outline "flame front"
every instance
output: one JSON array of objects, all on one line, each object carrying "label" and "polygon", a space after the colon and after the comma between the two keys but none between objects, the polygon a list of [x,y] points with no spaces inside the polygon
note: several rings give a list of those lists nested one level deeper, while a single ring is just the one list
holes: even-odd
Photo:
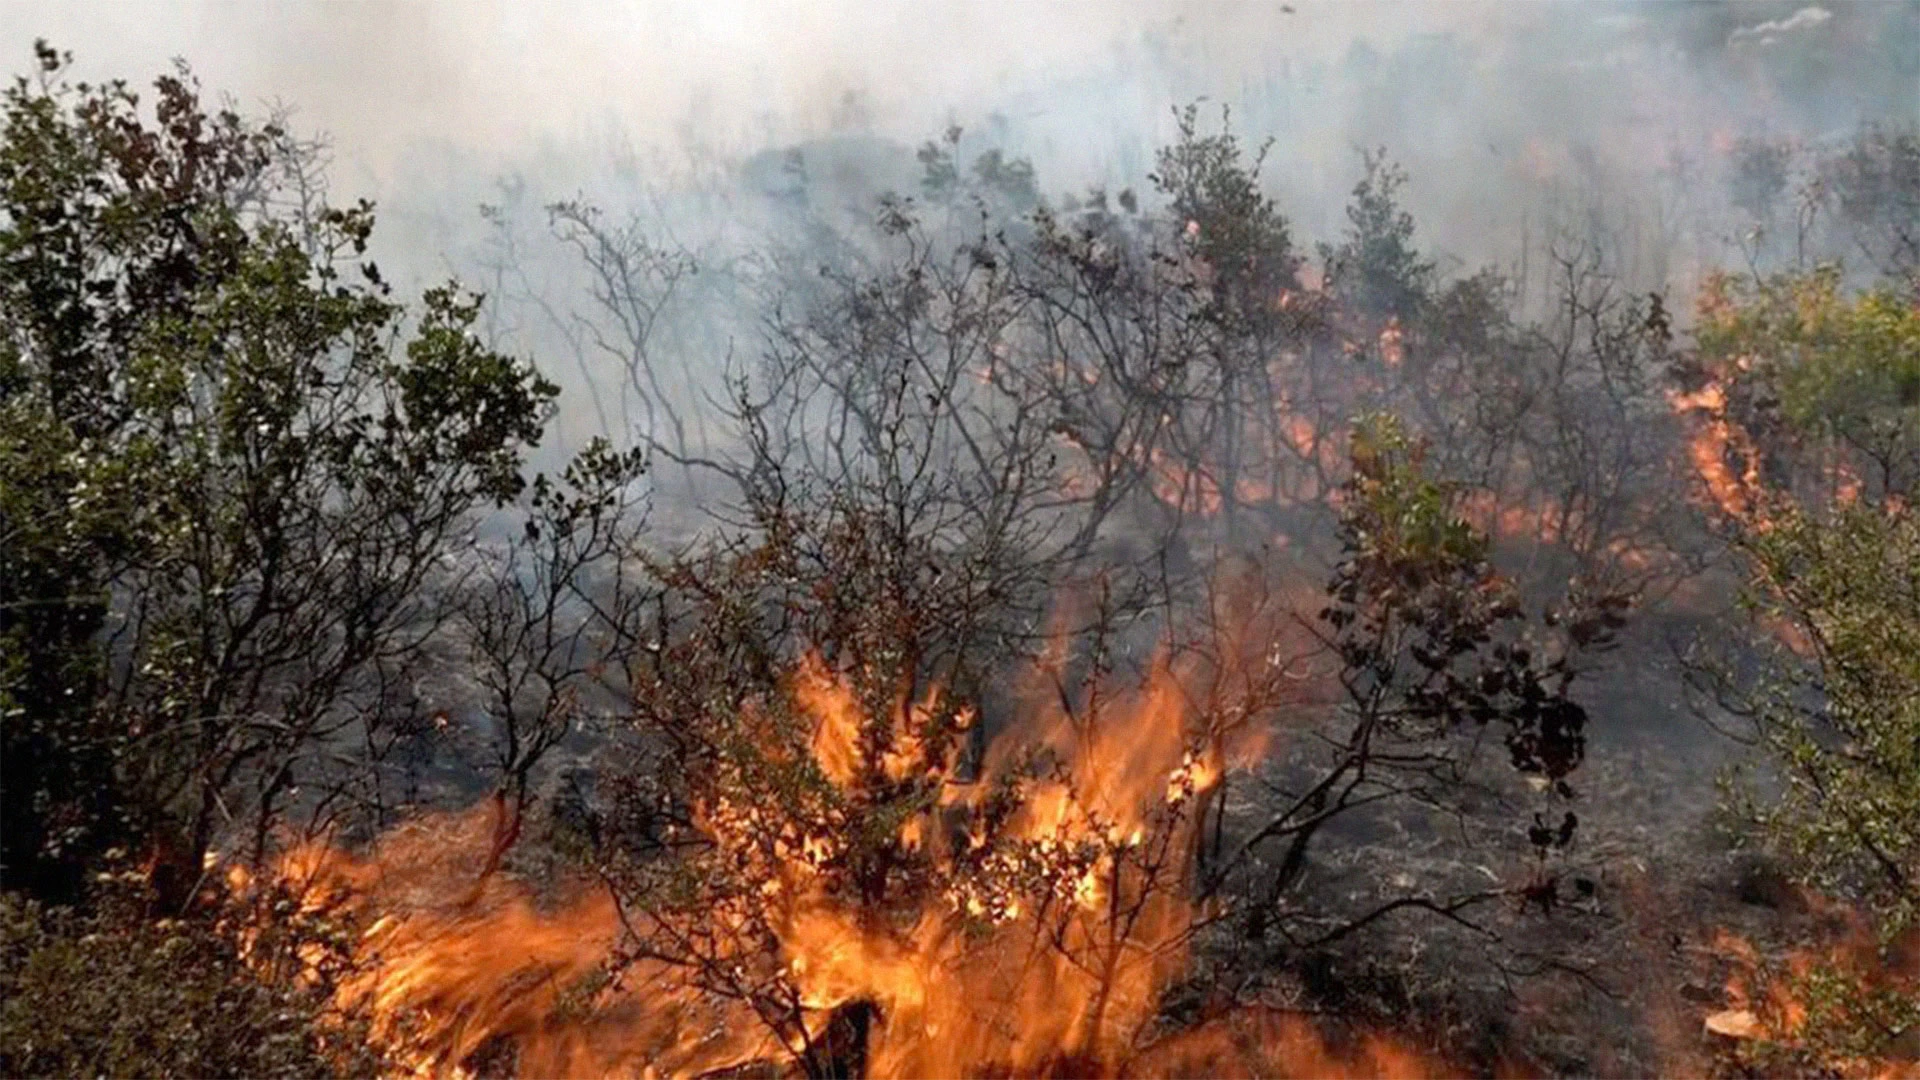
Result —
[{"label": "flame front", "polygon": [[[289,851],[278,870],[312,906],[353,911],[366,927],[358,946],[359,971],[338,989],[339,1004],[371,1013],[374,1037],[417,1075],[471,1075],[473,1060],[506,1045],[521,1075],[694,1075],[761,1061],[785,1066],[834,1046],[836,1017],[864,1009],[862,1064],[868,1076],[1032,1075],[1070,1069],[1110,1074],[1183,1062],[1218,1072],[1233,1038],[1189,1032],[1169,1041],[1151,1030],[1161,992],[1185,965],[1189,943],[1205,912],[1190,899],[1205,805],[1229,768],[1262,750],[1260,739],[1201,714],[1183,672],[1159,662],[1139,689],[1077,712],[1035,672],[1023,716],[989,746],[972,781],[941,784],[938,799],[898,826],[901,843],[930,857],[944,886],[906,920],[876,918],[824,884],[847,839],[768,834],[761,807],[723,799],[695,809],[710,843],[760,876],[751,906],[716,905],[703,928],[717,941],[751,941],[748,924],[761,919],[777,941],[777,972],[756,976],[747,944],[700,970],[658,937],[665,927],[604,883],[575,883],[566,899],[544,904],[521,885],[487,870],[500,804],[416,822],[387,836],[365,858],[317,845]],[[941,709],[937,694],[873,717],[845,679],[812,656],[791,677],[791,699],[813,725],[805,743],[820,774],[843,793],[854,791],[878,744],[882,771],[904,780],[926,720]],[[1380,1042],[1350,1060],[1325,1050],[1305,1027],[1264,1025],[1270,1040],[1243,1054],[1237,1072],[1264,1073],[1284,1057],[1306,1072],[1411,1075],[1433,1071]],[[775,986],[791,989],[791,1015],[769,1015]],[[1024,793],[1011,810],[994,800],[1012,783]],[[988,820],[1003,815],[990,841]]]}]

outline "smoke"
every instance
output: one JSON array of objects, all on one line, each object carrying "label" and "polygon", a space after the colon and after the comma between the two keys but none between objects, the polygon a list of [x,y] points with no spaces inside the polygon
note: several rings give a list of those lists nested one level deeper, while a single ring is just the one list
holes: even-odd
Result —
[{"label": "smoke", "polygon": [[1523,158],[1526,139],[1556,135],[1627,153],[1646,134],[1704,134],[1701,126],[1764,116],[1789,125],[1847,122],[1869,112],[1914,115],[1915,5],[1668,4],[1230,3],[1190,6],[1163,2],[874,4],[837,0],[800,6],[741,2],[622,5],[577,0],[543,5],[363,3],[256,6],[202,1],[79,8],[16,3],[0,9],[10,42],[44,36],[78,52],[83,72],[141,77],[178,55],[192,61],[207,83],[246,102],[276,99],[297,104],[305,123],[335,136],[342,185],[392,202],[419,163],[456,150],[475,166],[585,171],[613,138],[669,167],[692,147],[729,156],[851,131],[915,143],[951,121],[998,124],[1050,174],[1075,184],[1140,167],[1139,150],[1167,133],[1167,106],[1203,94],[1241,109],[1247,131],[1284,140],[1282,186],[1313,188],[1352,171],[1348,146],[1377,144],[1485,182]]},{"label": "smoke", "polygon": [[[1920,108],[1920,2],[1812,7],[1794,3],[1683,4],[1335,3],[1329,0],[1185,5],[1158,0],[1088,3],[684,3],[240,4],[187,2],[52,8],[20,1],[0,8],[1,38],[21,45],[41,36],[76,52],[81,76],[144,80],[177,56],[191,61],[206,86],[247,106],[291,104],[297,126],[331,138],[335,198],[372,198],[383,207],[377,252],[390,278],[413,285],[452,274],[484,282],[491,238],[476,207],[516,202],[531,235],[542,203],[577,196],[619,214],[640,211],[650,230],[694,248],[755,246],[793,149],[804,150],[813,203],[859,215],[882,190],[914,184],[913,148],[955,123],[967,129],[966,153],[994,147],[1032,160],[1043,193],[1141,187],[1173,129],[1172,106],[1199,99],[1231,109],[1233,126],[1253,143],[1273,138],[1265,180],[1306,240],[1337,239],[1361,148],[1384,146],[1413,178],[1404,195],[1425,247],[1455,271],[1492,264],[1523,273],[1530,252],[1569,221],[1604,234],[1622,272],[1636,288],[1679,286],[1735,253],[1710,211],[1725,201],[1713,182],[1743,135],[1815,142],[1872,122],[1915,123]],[[537,312],[507,317],[520,347],[539,354],[557,343],[534,332]],[[566,287],[563,265],[532,268],[548,292]],[[728,332],[703,351],[755,345]]]},{"label": "smoke", "polygon": [[1753,25],[1737,28],[1729,37],[1730,44],[1747,39],[1754,39],[1765,45],[1775,44],[1782,35],[1817,27],[1832,17],[1832,13],[1824,8],[1810,5],[1783,19],[1770,20]]}]

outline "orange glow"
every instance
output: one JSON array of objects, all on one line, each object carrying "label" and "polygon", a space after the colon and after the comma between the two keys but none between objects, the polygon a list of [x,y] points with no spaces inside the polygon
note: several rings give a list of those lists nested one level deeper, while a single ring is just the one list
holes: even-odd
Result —
[{"label": "orange glow", "polygon": [[1920,1078],[1920,1061],[1893,1059],[1878,1060],[1813,1051],[1812,1008],[1800,995],[1798,985],[1817,969],[1850,980],[1858,990],[1889,989],[1905,995],[1920,987],[1920,969],[1883,954],[1873,933],[1855,914],[1816,894],[1802,893],[1814,910],[1842,923],[1846,928],[1837,942],[1795,949],[1782,962],[1770,963],[1750,941],[1723,929],[1716,932],[1710,949],[1730,966],[1724,989],[1725,1006],[1704,1016],[1704,1030],[1737,1046],[1761,1041],[1815,1055],[1823,1073],[1845,1077]]},{"label": "orange glow", "polygon": [[1382,359],[1389,367],[1398,367],[1405,358],[1404,332],[1397,316],[1392,316],[1379,334],[1378,342]]},{"label": "orange glow", "polygon": [[[1302,505],[1331,497],[1322,479],[1343,471],[1346,453],[1342,438],[1324,436],[1309,418],[1293,410],[1287,398],[1283,395],[1274,402],[1274,422],[1268,439],[1264,436],[1257,452],[1249,453],[1235,475],[1232,488],[1236,506]],[[1218,515],[1226,508],[1220,464],[1204,456],[1197,462],[1184,463],[1157,444],[1146,455],[1144,472],[1153,497],[1163,505],[1181,513],[1209,517]]]},{"label": "orange glow", "polygon": [[1837,504],[1843,506],[1851,506],[1859,501],[1863,488],[1862,482],[1856,470],[1843,461],[1836,461],[1833,466],[1834,497]]},{"label": "orange glow", "polygon": [[1476,528],[1493,538],[1501,540],[1528,540],[1546,544],[1556,543],[1563,535],[1562,522],[1552,510],[1521,504],[1503,503],[1494,492],[1481,490],[1470,493],[1463,501],[1462,513]]},{"label": "orange glow", "polygon": [[[1669,393],[1669,402],[1676,413],[1697,417],[1698,426],[1688,445],[1688,455],[1714,505],[1727,516],[1764,529],[1767,520],[1756,499],[1760,486],[1758,452],[1727,416],[1724,384],[1716,380],[1691,394]],[[1737,474],[1729,460],[1740,462]]]},{"label": "orange glow", "polygon": [[1356,1039],[1351,1047],[1337,1050],[1329,1045],[1306,1019],[1274,1009],[1244,1008],[1167,1040],[1149,1051],[1138,1072],[1144,1076],[1202,1076],[1228,1078],[1277,1077],[1309,1077],[1330,1080],[1430,1080],[1463,1074],[1389,1039],[1371,1035]]},{"label": "orange glow", "polygon": [[[822,885],[848,838],[771,832],[764,807],[721,798],[693,814],[711,843],[764,876],[751,908],[721,903],[706,918],[723,939],[759,918],[774,929],[780,984],[789,986],[803,1027],[782,1031],[745,995],[728,995],[648,946],[646,915],[600,883],[574,882],[550,902],[488,867],[497,826],[491,805],[421,820],[390,833],[362,857],[317,844],[287,851],[276,871],[309,908],[351,914],[362,926],[356,974],[338,990],[339,1004],[371,1013],[374,1038],[416,1075],[465,1075],[476,1052],[510,1044],[520,1075],[688,1075],[760,1061],[792,1062],[805,1043],[821,1040],[834,1008],[862,1002],[875,1010],[866,1045],[869,1076],[1032,1075],[1072,1061],[1106,1074],[1182,1063],[1241,1074],[1434,1076],[1419,1057],[1374,1039],[1345,1054],[1329,1050],[1304,1023],[1243,1014],[1218,1020],[1219,1032],[1143,1041],[1163,988],[1184,968],[1191,934],[1205,913],[1190,900],[1191,868],[1210,795],[1229,770],[1265,753],[1264,735],[1232,701],[1202,711],[1194,701],[1219,694],[1220,674],[1158,661],[1141,685],[1075,710],[1055,690],[1062,645],[1030,674],[1020,719],[987,749],[978,780],[941,785],[937,802],[899,827],[900,842],[937,860],[943,892],[900,919],[877,921]],[[811,656],[796,666],[790,698],[811,725],[801,744],[828,783],[851,793],[877,757],[881,773],[904,778],[939,694],[876,718],[863,710],[849,680]],[[990,836],[980,811],[1004,780],[1023,792],[1016,812]],[[1271,641],[1241,643],[1230,654],[1278,664]],[[749,733],[772,722],[760,716],[742,718]],[[1056,764],[1034,772],[1036,751]],[[1234,1031],[1261,1035],[1249,1048]]]},{"label": "orange glow", "polygon": [[1211,516],[1220,512],[1223,504],[1218,483],[1203,469],[1189,470],[1178,463],[1157,444],[1150,451],[1147,469],[1148,479],[1155,498],[1163,504],[1181,512]]}]

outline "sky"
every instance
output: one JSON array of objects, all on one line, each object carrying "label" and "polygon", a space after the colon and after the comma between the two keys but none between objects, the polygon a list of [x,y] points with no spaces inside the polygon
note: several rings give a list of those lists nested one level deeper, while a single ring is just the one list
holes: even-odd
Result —
[{"label": "sky", "polygon": [[954,122],[1035,161],[1044,190],[1139,186],[1172,129],[1172,107],[1195,100],[1232,107],[1235,130],[1274,141],[1266,179],[1306,237],[1337,235],[1362,148],[1384,147],[1411,175],[1405,198],[1434,249],[1464,266],[1502,258],[1552,199],[1593,205],[1639,199],[1634,219],[1664,229],[1657,188],[1751,135],[1816,141],[1870,122],[1920,123],[1920,2],[1799,0],[1365,3],[1354,0],[1176,3],[1165,0],[863,0],[655,2],[215,2],[188,0],[94,3],[0,0],[0,42],[14,43],[13,71],[25,70],[36,36],[75,53],[79,75],[147,81],[177,56],[190,61],[206,87],[249,107],[292,106],[296,128],[330,138],[334,197],[376,199],[389,249],[425,267],[456,263],[473,244],[477,205],[514,177],[538,200],[578,196],[609,204],[724,176],[757,153],[840,138],[895,146],[905,153]]},{"label": "sky", "polygon": [[[821,167],[808,174],[858,210],[912,165],[912,148],[959,123],[976,150],[992,143],[1033,160],[1044,192],[1143,186],[1179,105],[1202,100],[1212,125],[1224,106],[1251,146],[1273,139],[1263,180],[1306,241],[1337,239],[1363,149],[1384,148],[1411,176],[1402,198],[1419,224],[1418,241],[1450,271],[1518,270],[1555,223],[1578,217],[1611,229],[1622,278],[1639,290],[1681,282],[1728,258],[1727,238],[1689,230],[1738,140],[1753,136],[1810,143],[1841,137],[1865,123],[1920,124],[1920,0],[1742,0],[1738,2],[1234,0],[846,0],[611,3],[588,0],[397,2],[158,0],[88,3],[0,0],[0,41],[12,46],[11,71],[27,71],[35,37],[75,53],[77,76],[148,82],[178,57],[190,62],[205,88],[253,111],[288,106],[296,129],[329,139],[333,199],[373,198],[382,210],[375,250],[388,277],[410,288],[449,274],[471,280],[492,241],[477,208],[518,190],[527,227],[538,233],[543,202],[574,197],[623,213],[650,204],[656,224],[688,236],[737,235],[765,165],[802,146]],[[546,254],[529,257],[540,285],[580,298],[548,238]],[[527,351],[550,354],[561,342],[528,338]],[[715,356],[729,355],[736,341],[712,335]]]},{"label": "sky", "polygon": [[[1790,53],[1800,40],[1844,38],[1850,27],[1867,28],[1865,43],[1914,33],[1913,4],[1874,2],[1841,5],[1656,3],[1370,3],[1306,0],[1287,3],[992,0],[816,0],[803,4],[716,0],[654,3],[542,2],[168,2],[66,4],[9,0],[0,7],[0,41],[18,42],[14,70],[24,68],[34,36],[76,52],[82,72],[142,77],[183,56],[209,85],[247,102],[292,102],[306,125],[333,135],[346,180],[378,186],[391,183],[426,146],[451,145],[485,160],[509,161],[539,147],[586,145],[611,135],[668,156],[693,133],[710,148],[737,153],[857,126],[907,140],[1000,110],[1062,130],[1055,141],[1096,146],[1134,128],[1162,129],[1167,93],[1231,99],[1249,83],[1321,65],[1347,77],[1326,80],[1316,105],[1349,140],[1383,136],[1469,108],[1491,117],[1618,125],[1634,109],[1686,113],[1724,89],[1729,53]],[[1385,79],[1395,57],[1442,37],[1455,52],[1471,52],[1467,71],[1403,86],[1395,116],[1358,115],[1370,88],[1351,78],[1356,47],[1380,55]],[[1875,71],[1809,71],[1806,80],[1876,82]],[[1794,89],[1823,100],[1846,97],[1841,87],[1810,85]],[[1543,69],[1604,74],[1594,79],[1541,79]],[[1853,43],[1863,69],[1878,62]]]}]

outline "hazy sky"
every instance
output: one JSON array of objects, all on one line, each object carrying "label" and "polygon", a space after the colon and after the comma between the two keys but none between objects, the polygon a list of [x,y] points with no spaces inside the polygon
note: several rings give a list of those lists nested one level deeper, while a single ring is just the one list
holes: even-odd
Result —
[{"label": "hazy sky", "polygon": [[976,126],[996,116],[1011,145],[1036,157],[1044,184],[1057,190],[1128,171],[1133,183],[1168,130],[1168,106],[1203,95],[1235,105],[1243,131],[1278,137],[1275,182],[1292,191],[1286,207],[1308,226],[1335,224],[1359,146],[1387,145],[1415,176],[1412,204],[1464,242],[1503,206],[1504,185],[1585,170],[1656,168],[1676,150],[1707,150],[1743,131],[1808,136],[1873,117],[1920,118],[1920,5],[1911,2],[1577,3],[1368,3],[1321,0],[1257,3],[815,0],[806,3],[696,2],[131,2],[78,4],[0,0],[0,42],[13,43],[12,70],[25,69],[34,36],[76,52],[82,74],[146,79],[177,55],[191,61],[207,86],[253,105],[273,98],[298,106],[298,125],[334,138],[336,194],[427,206],[443,188],[469,214],[478,174],[531,173],[559,191],[586,185],[617,150],[666,174],[694,143],[724,159],[831,133],[879,135],[913,146],[955,120]]},{"label": "hazy sky", "polygon": [[806,4],[741,2],[316,3],[160,2],[73,4],[10,2],[0,9],[1,41],[18,42],[14,70],[24,66],[28,41],[42,35],[77,53],[83,72],[145,76],[178,55],[190,59],[206,83],[248,100],[278,98],[298,104],[308,125],[333,132],[345,156],[381,172],[423,139],[507,153],[541,139],[567,139],[614,126],[642,145],[670,143],[693,120],[710,140],[737,148],[759,140],[803,137],[848,121],[850,108],[871,126],[922,132],[953,113],[1043,91],[1048,83],[1111,67],[1115,58],[1155,31],[1202,45],[1216,62],[1233,66],[1318,52],[1334,58],[1358,35],[1389,44],[1411,32],[1449,29],[1492,36],[1497,26],[1541,16],[1520,5],[1299,3],[1292,15],[1276,4],[949,2],[814,0]]},{"label": "hazy sky", "polygon": [[[382,206],[377,254],[396,281],[470,273],[487,241],[476,210],[508,175],[525,182],[525,207],[576,195],[617,210],[677,191],[746,190],[730,167],[758,152],[838,135],[850,172],[810,171],[811,181],[865,207],[874,168],[912,162],[907,150],[955,122],[1034,161],[1045,191],[1139,184],[1171,132],[1170,107],[1202,97],[1232,106],[1238,131],[1275,140],[1264,179],[1307,241],[1338,237],[1361,147],[1385,146],[1413,177],[1402,197],[1420,225],[1419,241],[1452,268],[1512,264],[1540,240],[1542,215],[1618,212],[1620,269],[1640,287],[1662,287],[1727,256],[1696,228],[1698,206],[1661,200],[1718,198],[1711,176],[1741,135],[1810,140],[1852,132],[1864,120],[1920,123],[1920,2],[1763,0],[1736,3],[1504,2],[1361,3],[1356,0],[1178,3],[1167,0],[830,0],[595,3],[588,0],[413,3],[0,0],[0,34],[12,72],[27,69],[36,36],[74,52],[81,77],[119,76],[144,85],[176,56],[190,60],[205,86],[254,109],[274,100],[296,107],[295,127],[332,138],[334,198],[374,197]],[[733,228],[746,201],[686,198],[673,211],[694,231]],[[698,168],[705,188],[680,182]]]}]

